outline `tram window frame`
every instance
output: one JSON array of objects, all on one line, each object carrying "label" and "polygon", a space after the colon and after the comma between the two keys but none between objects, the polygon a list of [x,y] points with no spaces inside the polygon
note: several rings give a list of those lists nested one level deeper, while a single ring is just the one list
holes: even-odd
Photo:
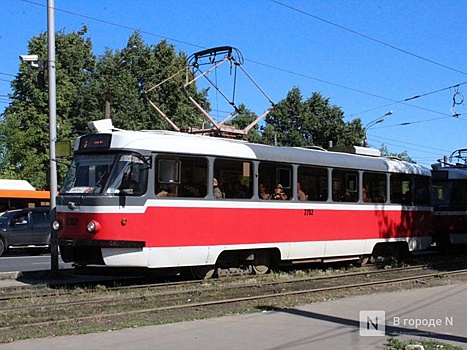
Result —
[{"label": "tram window frame", "polygon": [[333,169],[332,172],[332,200],[335,202],[358,202],[359,198],[359,194],[358,190],[359,186],[358,176],[358,172],[353,170]]},{"label": "tram window frame", "polygon": [[[223,194],[223,198],[230,199],[251,199],[253,196],[253,162],[246,160],[231,159],[221,158],[216,158],[214,161],[214,177],[218,180],[219,188]],[[235,188],[237,184],[239,187]]]},{"label": "tram window frame", "polygon": [[416,205],[430,205],[431,194],[430,187],[430,178],[427,176],[415,176],[414,179],[414,190],[413,203]]},{"label": "tram window frame", "polygon": [[297,174],[297,182],[300,183],[302,191],[305,193],[307,200],[312,201],[328,201],[328,188],[329,184],[328,182],[329,174],[327,168],[310,166],[302,166],[302,165],[298,167]]},{"label": "tram window frame", "polygon": [[432,182],[431,191],[431,196],[433,205],[436,210],[467,210],[467,183],[464,179],[448,180],[446,175],[445,180],[436,180]]},{"label": "tram window frame", "polygon": [[260,161],[258,168],[258,184],[261,184],[265,186],[268,192],[270,200],[272,199],[276,188],[279,184],[282,186],[283,191],[287,196],[286,200],[291,200],[293,196],[291,192],[292,182],[292,173],[293,169],[291,165],[281,163],[277,163],[269,161]]},{"label": "tram window frame", "polygon": [[[385,203],[387,199],[387,177],[385,173],[370,172],[364,171],[362,177],[362,195],[361,193],[362,202],[367,203]],[[365,189],[366,195],[369,199],[368,201],[365,201],[363,197],[363,189]]]},{"label": "tram window frame", "polygon": [[108,186],[106,192],[108,194],[116,194],[126,196],[141,196],[146,193],[148,186],[149,169],[152,167],[151,157],[132,152],[129,153],[125,152],[118,155],[115,160],[115,163],[108,179]]},{"label": "tram window frame", "polygon": [[[208,175],[209,163],[207,158],[203,157],[161,155],[156,157],[157,167],[157,173],[155,177],[155,189],[156,197],[164,198],[167,197],[192,198],[203,198],[207,196],[208,190]],[[160,179],[159,172],[161,163],[172,163],[173,166],[174,176],[164,179]]]},{"label": "tram window frame", "polygon": [[[176,159],[166,159],[162,158],[158,160],[157,177],[158,182],[162,184],[180,184],[180,175],[181,161]],[[160,174],[168,174],[171,173],[174,175],[172,177],[162,178]],[[164,165],[164,171],[160,171],[164,164],[167,164],[167,170]]]},{"label": "tram window frame", "polygon": [[394,173],[390,175],[390,202],[396,204],[412,204],[413,200],[412,197],[413,179],[413,175],[405,174]]},{"label": "tram window frame", "polygon": [[451,180],[445,183],[448,184],[453,184],[450,186],[451,192],[449,198],[449,203],[453,206],[462,210],[466,210],[467,202],[467,184],[465,180]]}]

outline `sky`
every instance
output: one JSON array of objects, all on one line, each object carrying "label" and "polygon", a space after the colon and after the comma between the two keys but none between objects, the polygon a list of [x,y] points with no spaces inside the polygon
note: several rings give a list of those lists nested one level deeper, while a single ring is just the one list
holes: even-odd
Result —
[{"label": "sky", "polygon": [[[379,149],[383,143],[392,154],[406,151],[414,161],[427,167],[457,149],[466,148],[467,108],[467,59],[467,2],[463,0],[410,0],[219,0],[118,0],[55,0],[55,30],[67,33],[80,30],[86,24],[95,55],[102,55],[106,49],[120,50],[126,47],[129,36],[139,30],[146,45],[155,45],[165,39],[178,51],[190,55],[198,51],[219,46],[232,46],[240,51],[244,59],[243,67],[271,100],[276,103],[285,98],[293,87],[299,87],[304,100],[317,92],[344,111],[345,122],[359,117],[366,128],[369,145]],[[28,40],[47,31],[47,0],[0,0],[0,113],[9,104],[10,82],[18,73],[20,64],[19,55],[28,53]],[[247,79],[239,78],[235,91],[235,102],[242,103],[259,115],[271,105]],[[214,110],[223,112],[224,108],[217,95],[210,98]],[[228,97],[233,97],[233,89],[226,79],[225,84]],[[383,122],[374,124],[381,117]]]}]

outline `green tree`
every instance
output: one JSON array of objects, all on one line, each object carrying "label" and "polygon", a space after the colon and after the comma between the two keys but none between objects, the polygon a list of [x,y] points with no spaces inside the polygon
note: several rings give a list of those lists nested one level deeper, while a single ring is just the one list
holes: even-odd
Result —
[{"label": "green tree", "polygon": [[404,151],[400,153],[389,152],[388,148],[383,143],[380,148],[381,154],[384,157],[392,158],[396,158],[401,160],[413,163],[415,163],[411,157],[409,156],[407,151]]},{"label": "green tree", "polygon": [[[186,56],[183,52],[177,54],[173,45],[169,45],[165,40],[155,45],[145,45],[139,32],[136,32],[130,36],[125,49],[112,52],[109,48],[97,63],[96,78],[91,89],[98,100],[94,102],[99,108],[93,110],[93,114],[88,117],[86,121],[103,118],[105,100],[110,97],[111,107],[111,117],[115,126],[120,128],[133,130],[150,129],[168,129],[169,125],[146,100],[146,96],[154,103],[179,127],[200,127],[203,116],[190,102],[181,88],[188,73],[188,78],[192,79],[192,73],[186,70],[187,64]],[[188,92],[204,108],[209,109],[209,104],[204,91],[198,92],[196,84],[192,84],[187,87]]]},{"label": "green tree", "polygon": [[[226,124],[236,127],[238,129],[243,130],[249,126],[253,122],[257,119],[257,115],[246,107],[243,103],[238,106],[238,111],[235,117],[230,121]],[[260,141],[259,129],[259,125],[257,124],[251,128],[248,132],[247,138],[249,142],[259,143]]]},{"label": "green tree", "polygon": [[[26,63],[22,63],[18,74],[12,82],[13,92],[11,96],[13,101],[5,110],[0,124],[1,146],[2,154],[0,166],[0,173],[2,177],[25,179],[38,189],[48,189],[47,177],[49,162],[49,125],[48,102],[47,49],[47,37],[45,32],[31,39],[28,44],[28,53],[39,55],[39,67],[34,69]],[[85,105],[80,103],[85,85],[88,83],[94,60],[90,41],[83,38],[88,28],[84,27],[81,31],[68,34],[61,32],[56,33],[56,93],[58,139],[64,139],[70,134],[72,127],[69,117],[75,114],[81,114]],[[59,164],[58,169],[59,179],[63,176],[67,168],[66,164]]]},{"label": "green tree", "polygon": [[[316,92],[312,93],[311,97],[304,101],[298,87],[294,87],[287,95],[286,99],[279,102],[270,115],[266,117],[266,123],[272,127],[274,131],[274,137],[278,145],[289,146],[305,146],[314,145],[323,147],[327,147],[330,141],[336,146],[360,144],[364,134],[360,119],[353,120],[350,122],[344,122],[344,113],[339,107],[331,105],[329,98],[324,98],[321,94]],[[262,136],[264,143],[271,144],[271,129],[267,134]]]},{"label": "green tree", "polygon": [[[265,119],[266,123],[272,127],[274,131],[273,144],[277,144],[279,146],[305,146],[307,142],[302,133],[304,105],[302,99],[301,91],[295,86],[287,95],[285,99],[279,102],[272,111]],[[263,137],[263,142],[267,144],[272,144],[270,135],[271,129],[269,129],[267,137]]]}]

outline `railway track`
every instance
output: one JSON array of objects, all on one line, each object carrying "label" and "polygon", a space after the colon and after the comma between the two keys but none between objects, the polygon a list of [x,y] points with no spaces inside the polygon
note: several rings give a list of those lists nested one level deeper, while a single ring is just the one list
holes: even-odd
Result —
[{"label": "railway track", "polygon": [[107,288],[98,286],[88,290],[55,290],[48,295],[44,292],[36,293],[31,292],[26,296],[11,295],[0,300],[0,342],[23,338],[91,332],[199,318],[283,307],[290,307],[297,304],[354,294],[362,294],[377,290],[389,285],[406,288],[412,285],[424,286],[429,280],[441,280],[467,274],[467,262],[459,262],[436,266],[420,265],[401,268],[368,270],[349,273],[293,278],[287,275],[233,278],[207,281],[193,281],[152,284]]}]

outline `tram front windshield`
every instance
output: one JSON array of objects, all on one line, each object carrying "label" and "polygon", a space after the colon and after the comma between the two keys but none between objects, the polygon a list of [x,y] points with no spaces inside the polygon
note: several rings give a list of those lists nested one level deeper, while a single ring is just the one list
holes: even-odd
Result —
[{"label": "tram front windshield", "polygon": [[147,160],[139,154],[126,152],[126,153],[86,154],[79,154],[75,156],[65,179],[64,184],[60,192],[62,194],[121,195],[121,194],[134,195],[141,195],[145,193],[147,185],[147,179],[149,166]]}]

